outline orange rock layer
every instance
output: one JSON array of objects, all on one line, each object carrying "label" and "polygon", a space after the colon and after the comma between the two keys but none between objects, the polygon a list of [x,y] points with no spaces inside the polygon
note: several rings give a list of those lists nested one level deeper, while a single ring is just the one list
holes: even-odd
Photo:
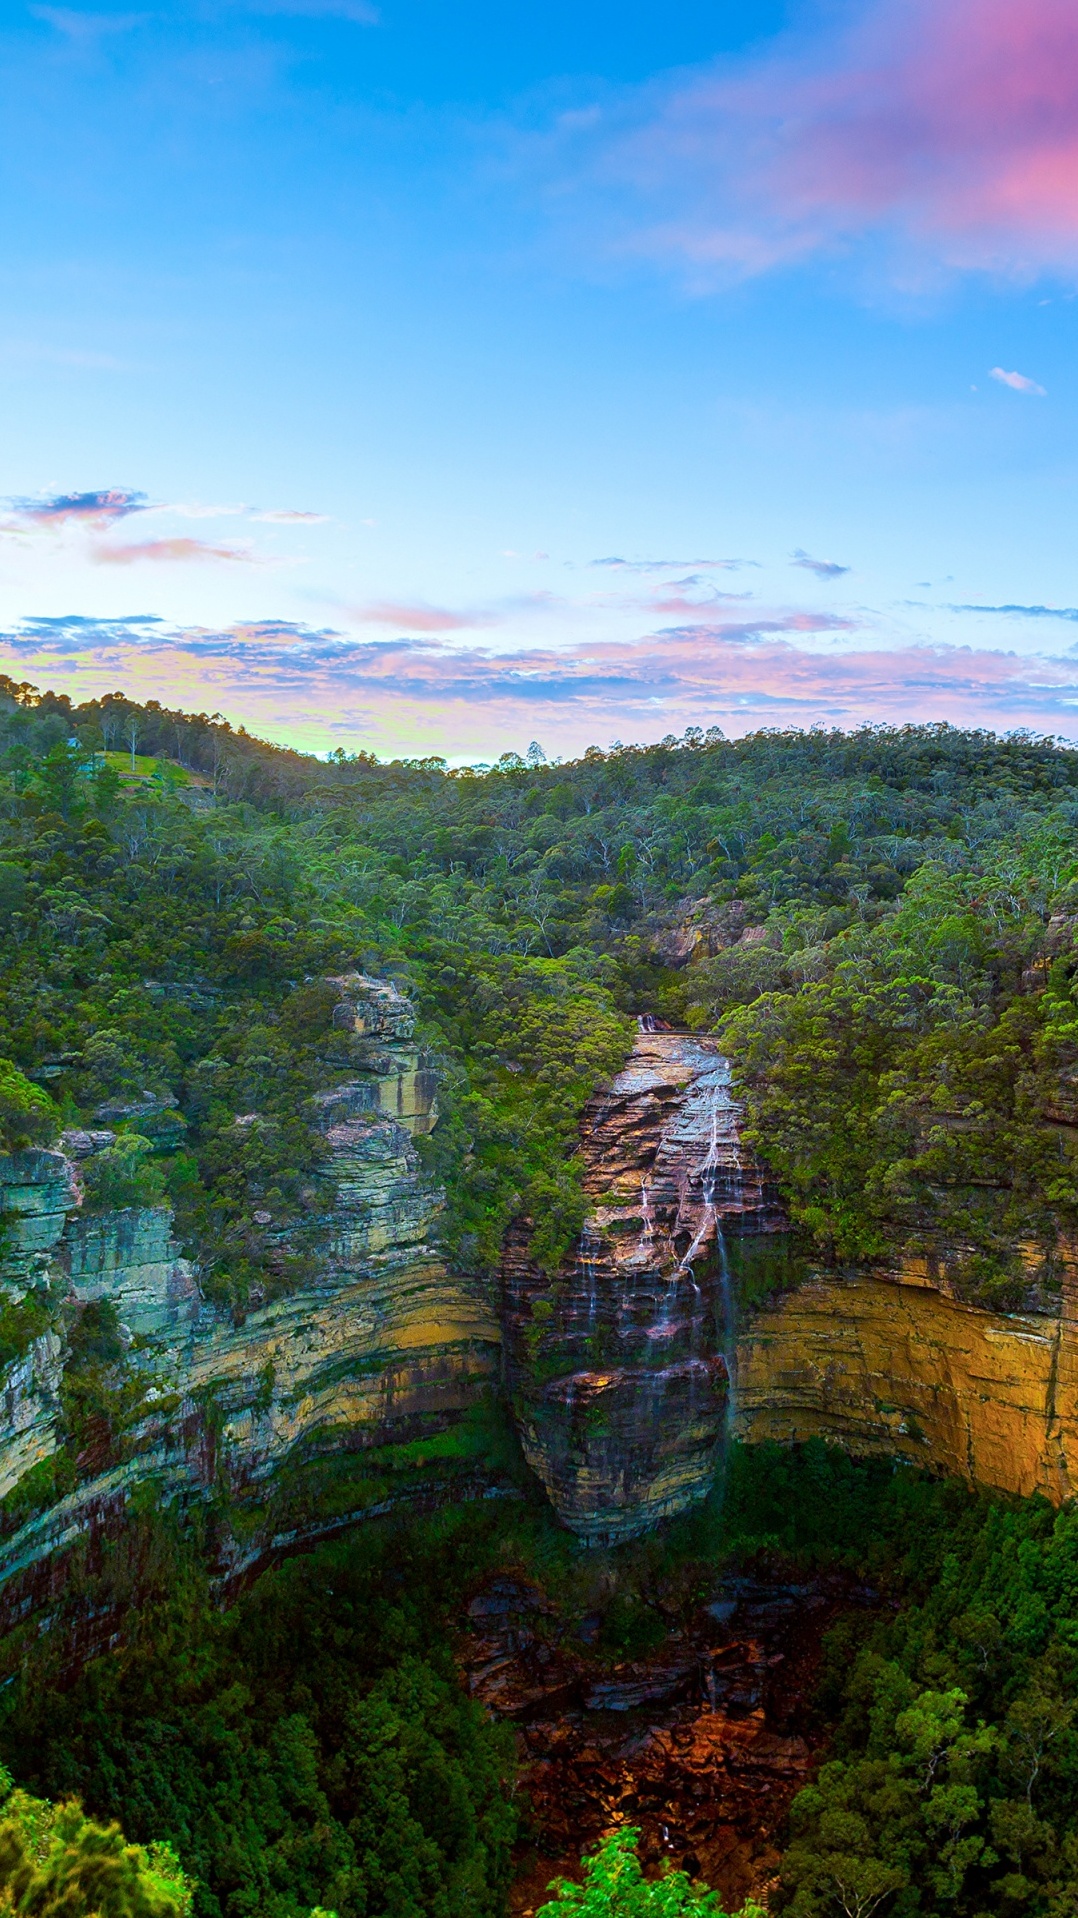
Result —
[{"label": "orange rock layer", "polygon": [[885,1277],[819,1278],[758,1313],[745,1325],[737,1356],[737,1436],[751,1442],[824,1437],[857,1454],[890,1454],[998,1489],[1024,1495],[1039,1491],[1056,1505],[1078,1492],[1078,1293],[1068,1285],[1060,1316],[996,1315],[949,1298],[914,1272]]}]

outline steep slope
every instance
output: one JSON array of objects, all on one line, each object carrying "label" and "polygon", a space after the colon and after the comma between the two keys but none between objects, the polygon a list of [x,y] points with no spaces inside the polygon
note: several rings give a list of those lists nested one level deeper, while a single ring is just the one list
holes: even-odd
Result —
[{"label": "steep slope", "polygon": [[[4,1286],[10,1304],[35,1300],[51,1321],[6,1368],[0,1390],[0,1493],[4,1532],[0,1560],[10,1610],[54,1555],[103,1525],[115,1527],[135,1489],[150,1482],[166,1498],[215,1495],[253,1504],[248,1528],[221,1534],[222,1568],[232,1570],[290,1536],[316,1532],[346,1515],[333,1502],[349,1496],[326,1471],[329,1498],[289,1497],[284,1481],[312,1460],[353,1452],[376,1461],[369,1482],[351,1481],[352,1501],[360,1510],[372,1500],[384,1451],[422,1439],[442,1442],[495,1379],[499,1327],[481,1288],[449,1276],[435,1240],[442,1194],[422,1178],[413,1139],[436,1123],[435,1085],[412,1040],[414,1017],[408,1001],[387,983],[352,974],[330,981],[340,995],[333,1023],[355,1035],[352,1078],[314,1100],[315,1121],[329,1148],[319,1176],[329,1194],[326,1246],[308,1285],[237,1316],[201,1300],[195,1267],[179,1254],[167,1207],[89,1213],[81,1209],[80,1164],[111,1141],[110,1132],[65,1134],[66,1151],[29,1150],[0,1159]],[[237,1128],[257,1121],[257,1115],[240,1114]]]},{"label": "steep slope", "polygon": [[1039,1492],[1058,1505],[1078,1491],[1078,1273],[1072,1261],[1066,1273],[1061,1314],[993,1314],[955,1299],[910,1267],[885,1276],[830,1277],[821,1275],[751,1319],[738,1346],[739,1397],[736,1434],[750,1442],[824,1437],[859,1455],[882,1452],[1012,1493]]},{"label": "steep slope", "polygon": [[671,1032],[641,1030],[627,1066],[587,1108],[581,1132],[589,1213],[574,1259],[548,1282],[529,1259],[526,1221],[511,1232],[503,1268],[508,1375],[523,1448],[565,1525],[592,1541],[628,1538],[704,1495],[712,1481],[726,1417],[733,1315],[723,1235],[773,1230],[783,1223],[755,1168],[742,1161],[727,1062],[711,1042]]}]

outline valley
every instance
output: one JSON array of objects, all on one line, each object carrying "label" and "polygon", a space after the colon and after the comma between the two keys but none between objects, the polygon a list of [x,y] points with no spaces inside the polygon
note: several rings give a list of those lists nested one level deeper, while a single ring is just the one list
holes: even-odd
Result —
[{"label": "valley", "polygon": [[6,705],[0,1092],[0,1756],[19,1786],[53,1800],[73,1792],[143,1846],[166,1838],[192,1882],[196,1918],[534,1918],[556,1873],[578,1876],[586,1848],[631,1827],[645,1872],[682,1871],[737,1908],[827,1918],[851,1871],[891,1914],[1062,1916],[1073,1881],[1072,1487],[1078,1467],[1076,1075],[1078,765],[1060,748],[939,732],[709,741],[454,776],[433,763],[314,762],[175,716],[199,804],[177,778],[120,787],[93,744],[100,717],[15,688]]}]

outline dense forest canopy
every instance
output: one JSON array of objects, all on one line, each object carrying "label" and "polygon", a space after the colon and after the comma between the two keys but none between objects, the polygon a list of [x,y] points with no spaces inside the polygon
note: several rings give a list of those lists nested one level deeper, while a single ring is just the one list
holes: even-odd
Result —
[{"label": "dense forest canopy", "polygon": [[[960,1291],[1002,1304],[1050,1301],[1059,1284],[1053,1248],[1078,1219],[1071,1121],[1078,1116],[1078,1034],[1070,928],[1078,907],[1078,752],[1022,734],[1001,738],[939,726],[754,734],[733,742],[697,729],[647,748],[592,749],[568,766],[509,754],[488,770],[333,753],[327,761],[268,745],[222,722],[111,696],[81,706],[6,680],[0,688],[0,924],[6,953],[0,999],[8,1059],[37,1091],[8,1089],[10,1141],[42,1134],[52,1104],[68,1123],[110,1111],[128,1136],[94,1165],[101,1203],[168,1190],[187,1240],[197,1241],[209,1295],[236,1305],[298,1282],[318,1236],[317,1136],[304,1121],[304,1101],[334,1074],[323,976],[350,964],[399,978],[416,997],[447,1115],[426,1150],[449,1195],[446,1244],[463,1265],[490,1271],[508,1219],[521,1210],[542,1223],[535,1251],[553,1269],[578,1230],[582,1209],[572,1147],[582,1100],[625,1053],[635,1012],[722,1031],[747,1102],[748,1132],[775,1171],[793,1221],[814,1255],[838,1262],[885,1258],[898,1244],[945,1263]],[[230,1121],[237,1109],[261,1114],[237,1155]],[[253,1216],[270,1208],[277,1226],[271,1244]]]}]

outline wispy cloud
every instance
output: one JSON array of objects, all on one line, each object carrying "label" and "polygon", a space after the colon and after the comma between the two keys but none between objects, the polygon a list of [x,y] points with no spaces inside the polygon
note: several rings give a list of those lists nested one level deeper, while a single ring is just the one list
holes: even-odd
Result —
[{"label": "wispy cloud", "polygon": [[1030,396],[1046,397],[1046,389],[1031,378],[1017,371],[1009,371],[997,366],[990,369],[990,377],[1014,391]]},{"label": "wispy cloud", "polygon": [[241,502],[161,501],[147,506],[145,510],[188,519],[209,519],[243,517],[253,522],[295,524],[327,523],[329,516],[318,512],[287,508],[260,508]]},{"label": "wispy cloud", "polygon": [[842,6],[810,10],[806,26],[737,61],[729,59],[597,101],[591,111],[566,113],[546,135],[540,163],[558,174],[559,206],[584,217],[593,248],[598,220],[611,252],[680,263],[700,280],[747,276],[819,256],[835,263],[868,246],[909,287],[942,268],[1018,276],[1078,269],[1078,9],[1067,0],[854,0]]},{"label": "wispy cloud", "polygon": [[97,491],[30,498],[16,497],[7,501],[15,525],[27,527],[60,527],[76,525],[95,530],[102,530],[131,515],[145,510],[149,504],[145,493],[123,489],[103,489]]},{"label": "wispy cloud", "polygon": [[590,560],[588,564],[592,567],[644,574],[686,569],[713,570],[737,570],[745,566],[757,566],[758,562],[741,559],[698,558],[694,559],[643,559],[633,560],[613,556]]},{"label": "wispy cloud", "polygon": [[1059,620],[1067,622],[1078,622],[1078,608],[1066,607],[1053,607],[1041,604],[1019,604],[1015,603],[992,605],[973,603],[950,604],[946,609],[953,613],[991,615],[1027,618],[1037,620]]},{"label": "wispy cloud", "polygon": [[795,549],[791,559],[792,565],[811,572],[820,579],[835,579],[852,571],[851,566],[814,558],[802,549]]},{"label": "wispy cloud", "polygon": [[348,609],[350,619],[355,623],[397,628],[408,632],[437,633],[467,630],[494,623],[495,615],[485,610],[454,611],[418,603],[379,601]]},{"label": "wispy cloud", "polygon": [[348,23],[369,27],[379,25],[381,16],[378,8],[367,0],[245,0],[245,10],[254,14],[315,18],[338,19]]},{"label": "wispy cloud", "polygon": [[268,523],[299,523],[306,524],[327,523],[330,516],[316,512],[290,509],[278,509],[252,510],[248,514],[252,520]]},{"label": "wispy cloud", "polygon": [[37,5],[30,8],[31,15],[45,23],[71,41],[83,45],[90,45],[102,38],[129,31],[145,23],[151,16],[147,13],[97,13],[62,7]]},{"label": "wispy cloud", "polygon": [[147,562],[170,564],[214,563],[255,563],[256,555],[242,548],[214,544],[189,538],[178,537],[118,545],[94,544],[89,555],[96,564],[125,565]]},{"label": "wispy cloud", "polygon": [[159,513],[166,513],[179,518],[197,520],[242,517],[248,517],[250,510],[244,503],[221,503],[189,501],[152,504],[147,510]]},{"label": "wispy cloud", "polygon": [[642,602],[648,612],[660,614],[701,614],[712,608],[752,600],[752,593],[724,593],[699,576],[691,575],[684,579],[672,582],[669,588]]}]

